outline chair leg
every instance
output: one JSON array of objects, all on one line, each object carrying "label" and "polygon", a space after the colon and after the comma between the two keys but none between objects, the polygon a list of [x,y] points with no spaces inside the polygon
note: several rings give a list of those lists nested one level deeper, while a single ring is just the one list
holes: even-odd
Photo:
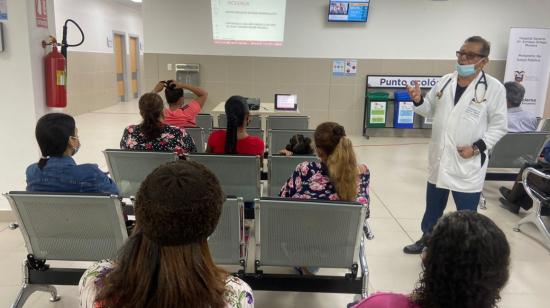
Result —
[{"label": "chair leg", "polygon": [[537,205],[528,215],[519,221],[517,225],[513,230],[519,233],[521,225],[528,223],[533,223],[542,234],[544,238],[544,242],[548,249],[550,249],[550,233],[544,223],[540,214],[540,204]]},{"label": "chair leg", "polygon": [[61,300],[57,293],[57,291],[55,287],[51,285],[35,285],[31,284],[23,283],[21,290],[20,290],[14,303],[11,308],[22,308],[29,296],[33,294],[36,291],[42,291],[51,293],[50,301],[55,302]]}]

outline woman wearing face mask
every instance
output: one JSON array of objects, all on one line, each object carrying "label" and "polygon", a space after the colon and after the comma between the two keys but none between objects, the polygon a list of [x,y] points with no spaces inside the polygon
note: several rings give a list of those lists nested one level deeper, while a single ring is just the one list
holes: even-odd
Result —
[{"label": "woman wearing face mask", "polygon": [[72,157],[77,153],[81,145],[74,119],[69,115],[58,113],[51,113],[45,115],[38,120],[35,131],[36,138],[41,152],[41,157],[39,161],[29,166],[26,171],[27,191],[56,192],[109,193],[118,195],[118,190],[114,182],[94,164],[85,164],[77,165]]},{"label": "woman wearing face mask", "polygon": [[433,118],[432,136],[429,148],[429,173],[427,187],[426,208],[421,225],[423,235],[420,240],[404,248],[405,253],[420,254],[426,245],[425,239],[444,212],[449,194],[451,191],[458,210],[469,210],[476,211],[484,181],[488,163],[488,152],[507,132],[507,108],[505,88],[498,80],[483,71],[484,66],[489,62],[490,43],[477,35],[467,39],[457,53],[456,71],[442,77],[438,83],[423,97],[419,84],[408,86],[408,91],[415,105],[415,112],[427,118]]}]

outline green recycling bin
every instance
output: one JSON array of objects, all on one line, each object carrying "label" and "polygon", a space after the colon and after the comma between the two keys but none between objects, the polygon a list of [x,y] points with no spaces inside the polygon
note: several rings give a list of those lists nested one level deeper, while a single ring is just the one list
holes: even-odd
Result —
[{"label": "green recycling bin", "polygon": [[367,94],[367,117],[368,115],[367,123],[367,127],[373,127],[371,128],[382,127],[386,127],[386,117],[388,106],[389,97],[389,93],[385,92],[371,92]]}]

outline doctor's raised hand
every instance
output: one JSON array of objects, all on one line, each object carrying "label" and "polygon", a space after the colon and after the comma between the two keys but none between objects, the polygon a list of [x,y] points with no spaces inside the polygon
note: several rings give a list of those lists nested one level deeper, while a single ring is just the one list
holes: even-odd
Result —
[{"label": "doctor's raised hand", "polygon": [[418,81],[414,81],[414,87],[407,85],[406,88],[409,94],[409,95],[415,103],[419,103],[422,99],[422,96],[420,86]]}]

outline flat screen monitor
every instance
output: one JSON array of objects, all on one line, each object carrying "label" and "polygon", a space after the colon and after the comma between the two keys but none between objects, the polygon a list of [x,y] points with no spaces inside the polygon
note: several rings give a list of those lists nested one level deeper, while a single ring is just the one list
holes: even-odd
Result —
[{"label": "flat screen monitor", "polygon": [[329,12],[328,21],[333,22],[366,22],[368,15],[370,0],[330,0],[329,5]]},{"label": "flat screen monitor", "polygon": [[297,110],[297,95],[293,94],[275,94],[275,110],[282,110],[293,111]]}]

